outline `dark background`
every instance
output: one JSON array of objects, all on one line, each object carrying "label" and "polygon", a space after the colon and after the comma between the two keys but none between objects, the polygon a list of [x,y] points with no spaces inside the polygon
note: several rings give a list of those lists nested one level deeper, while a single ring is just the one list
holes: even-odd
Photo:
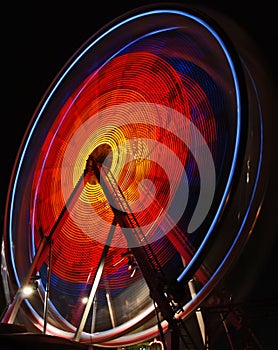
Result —
[{"label": "dark background", "polygon": [[[49,2],[30,1],[17,4],[10,2],[2,13],[2,17],[7,19],[7,24],[2,32],[2,58],[5,62],[2,66],[2,75],[5,79],[2,83],[2,91],[4,91],[1,137],[2,151],[0,194],[0,223],[2,227],[6,195],[12,169],[20,144],[29,122],[44,93],[60,70],[85,41],[97,31],[120,15],[141,6],[156,3],[156,1],[87,1],[80,0],[72,3],[63,1]],[[277,51],[278,35],[276,10],[275,1],[266,0],[259,3],[240,1],[201,1],[171,1],[175,3],[189,4],[194,3],[208,6],[213,9],[221,11],[232,18],[244,28],[255,41],[260,49],[273,78],[277,80],[277,67],[278,55]],[[157,1],[161,3],[170,3],[170,1]]]},{"label": "dark background", "polygon": [[[2,102],[2,130],[1,134],[2,150],[0,194],[0,224],[3,228],[5,204],[10,180],[17,153],[28,125],[37,106],[50,84],[70,57],[79,49],[82,44],[99,29],[121,15],[128,11],[147,4],[156,3],[152,1],[85,1],[67,2],[58,0],[54,2],[47,2],[30,1],[20,5],[12,3],[2,12],[2,20],[7,20],[7,25],[2,35],[4,39],[2,43],[2,54],[7,62],[2,66],[3,74],[7,78],[6,87],[2,86],[5,92]],[[277,79],[277,50],[278,36],[276,10],[272,1],[267,0],[259,3],[246,1],[236,2],[200,1],[196,4],[204,4],[221,11],[231,17],[247,30],[250,35],[256,42],[264,57],[267,66],[275,83]],[[261,254],[259,248],[260,242],[255,237],[244,257],[239,263],[242,273],[253,265],[253,269],[258,269],[258,276],[250,296],[250,301],[260,301],[258,318],[261,318],[259,328],[268,328],[264,336],[269,339],[273,334],[273,347],[268,350],[275,350],[274,339],[274,326],[278,324],[277,304],[272,302],[278,297],[277,286],[276,256],[277,238],[270,243],[271,247],[265,250],[264,264],[258,268],[256,254]],[[278,207],[278,200],[275,194],[268,204]],[[276,215],[271,214],[270,222],[276,220]],[[262,227],[265,233],[267,237],[268,227]],[[277,168],[277,164],[275,160],[272,167]],[[277,127],[277,121],[273,121],[273,126]],[[186,5],[187,1],[179,1]],[[1,310],[4,301],[2,297]],[[247,259],[249,263],[245,269]],[[278,153],[277,149],[272,153]]]},{"label": "dark background", "polygon": [[[1,186],[1,213],[2,213],[12,167],[21,141],[28,124],[39,102],[54,78],[67,61],[80,47],[91,36],[99,29],[127,11],[149,4],[155,3],[155,1],[86,1],[80,0],[72,3],[64,1],[47,2],[29,1],[19,5],[11,2],[2,13],[2,17],[7,19],[7,26],[2,33],[3,38],[1,51],[5,62],[2,67],[2,74],[7,79],[6,87],[2,85],[4,92],[2,122],[2,133],[1,141],[2,145]],[[190,2],[208,6],[221,11],[234,19],[249,32],[260,48],[269,68],[276,80],[277,72],[277,52],[278,34],[275,1],[266,0],[259,3],[240,1],[201,1]],[[187,4],[187,0],[178,2]],[[161,3],[170,1],[156,1]]]}]

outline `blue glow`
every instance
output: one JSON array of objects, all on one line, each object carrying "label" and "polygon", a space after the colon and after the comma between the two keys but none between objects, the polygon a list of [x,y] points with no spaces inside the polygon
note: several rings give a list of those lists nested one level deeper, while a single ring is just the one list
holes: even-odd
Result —
[{"label": "blue glow", "polygon": [[[228,260],[232,254],[240,238],[250,211],[251,210],[251,206],[255,195],[259,180],[259,176],[261,171],[262,162],[263,144],[263,130],[262,115],[261,108],[259,103],[258,101],[258,104],[260,112],[260,137],[261,141],[260,146],[259,159],[256,178],[251,197],[249,204],[244,217],[241,224],[238,232],[235,239],[221,263],[215,271],[211,277],[210,280],[211,281],[220,273],[225,264]],[[207,284],[198,292],[201,293],[203,289],[207,287],[208,281]],[[257,93],[257,90],[255,86],[255,84],[252,85]],[[253,81],[250,74],[249,78]],[[258,98],[258,93],[257,96]],[[258,100],[259,101],[259,97]]]},{"label": "blue glow", "polygon": [[[192,259],[178,279],[180,281],[194,263],[206,244],[212,232],[222,210],[230,189],[236,165],[238,154],[240,137],[241,117],[240,89],[235,68],[231,57],[224,43],[219,36],[206,22],[191,14],[183,11],[168,9],[169,10],[155,10],[146,12],[129,18],[117,24],[101,35],[86,47],[74,60],[60,77],[44,102],[33,124],[24,146],[17,169],[11,197],[11,213],[13,212],[16,189],[23,161],[29,144],[38,123],[51,98],[65,78],[77,63],[95,45],[110,33],[129,22],[135,21],[139,18],[149,16],[163,14],[163,13],[168,14],[179,15],[193,20],[198,23],[209,31],[217,41],[222,49],[229,63],[234,80],[237,105],[237,125],[235,143],[235,148],[230,172],[224,193],[215,217],[202,243]],[[12,252],[12,244],[10,244],[12,265],[14,270],[17,283],[20,284],[16,271],[15,261]],[[9,228],[9,234],[10,242],[12,242],[12,215],[10,213]],[[159,30],[147,34],[150,35],[163,31]],[[164,29],[165,30],[170,30],[174,28]],[[117,53],[109,59],[112,59]],[[126,47],[130,45],[129,43]]]},{"label": "blue glow", "polygon": [[[260,145],[259,160],[257,170],[258,168],[255,182],[249,203],[249,204],[244,217],[237,235],[234,241],[225,257],[210,279],[211,281],[213,278],[213,276],[217,276],[222,267],[228,259],[230,255],[231,255],[236,244],[240,237],[241,237],[242,231],[244,228],[246,220],[247,220],[256,191],[258,185],[259,177],[261,170],[262,159],[263,145],[263,130],[262,113],[258,95],[256,87],[254,81],[251,76],[251,75],[246,66],[245,67],[249,74],[249,77],[253,83],[253,87],[256,93],[258,102],[258,105],[260,113],[260,137],[261,141]],[[179,275],[178,281],[180,282],[183,278],[192,264],[194,262],[192,262],[185,268],[180,276]],[[204,241],[203,241],[201,246],[199,250],[204,246]],[[217,216],[213,222],[215,223],[218,216]],[[213,226],[211,226],[211,231],[213,228]]]}]

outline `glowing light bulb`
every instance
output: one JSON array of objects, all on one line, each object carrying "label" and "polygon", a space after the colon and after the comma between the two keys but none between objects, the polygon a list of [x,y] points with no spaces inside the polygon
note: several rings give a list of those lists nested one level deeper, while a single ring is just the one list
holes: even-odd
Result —
[{"label": "glowing light bulb", "polygon": [[23,287],[22,291],[25,296],[28,296],[32,294],[34,290],[32,287],[33,286],[28,285],[24,287]]}]

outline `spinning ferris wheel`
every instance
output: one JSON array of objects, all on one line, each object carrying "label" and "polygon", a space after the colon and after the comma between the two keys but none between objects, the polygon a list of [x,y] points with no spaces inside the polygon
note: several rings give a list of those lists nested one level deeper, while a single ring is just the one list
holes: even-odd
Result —
[{"label": "spinning ferris wheel", "polygon": [[[257,220],[269,175],[266,170],[271,139],[264,136],[269,132],[269,110],[263,113],[265,98],[259,84],[261,79],[230,34],[214,19],[201,11],[175,5],[139,8],[118,18],[91,37],[74,55],[56,77],[33,116],[15,164],[9,196],[3,243],[4,284],[8,306],[2,318],[3,323],[21,322],[31,331],[73,340],[81,343],[110,348],[131,345],[161,337],[168,329],[176,333],[188,349],[200,348],[207,341],[200,307],[214,291],[244,247]],[[31,284],[36,287],[31,297],[24,296],[23,288]],[[200,334],[197,340],[190,335],[197,330]]]}]

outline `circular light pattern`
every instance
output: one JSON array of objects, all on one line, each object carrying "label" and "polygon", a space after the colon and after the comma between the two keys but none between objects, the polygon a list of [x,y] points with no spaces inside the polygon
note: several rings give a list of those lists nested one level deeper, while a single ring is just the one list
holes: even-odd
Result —
[{"label": "circular light pattern", "polygon": [[[46,236],[52,227],[48,223],[55,223],[58,217],[85,168],[88,157],[96,148],[103,144],[109,145],[113,153],[111,166],[109,170],[116,182],[112,188],[119,187],[123,195],[120,200],[121,204],[127,202],[136,217],[138,228],[146,228],[136,242],[129,244],[126,238],[133,234],[124,234],[125,228],[118,225],[111,244],[112,247],[127,248],[136,245],[148,244],[166,234],[174,227],[184,213],[187,202],[188,190],[184,174],[189,151],[201,154],[200,150],[209,145],[213,150],[213,142],[216,138],[216,125],[210,104],[202,88],[195,82],[193,90],[190,84],[190,78],[179,74],[166,60],[157,55],[143,51],[143,52],[126,53],[112,59],[99,69],[92,72],[67,100],[57,116],[42,146],[42,156],[38,161],[35,172],[39,177],[34,179],[33,186],[36,197],[33,210],[35,244],[39,245],[41,229]],[[96,269],[113,220],[114,214],[102,188],[101,183],[88,181],[84,186],[79,198],[54,241],[52,271],[64,280],[75,281],[91,283],[95,275],[90,272]],[[124,249],[110,250],[105,272],[111,274],[125,264],[125,260],[118,264]],[[201,111],[198,121],[207,127],[201,129],[205,136],[200,136],[197,127],[192,131],[193,125],[190,121],[190,110],[200,105]],[[205,160],[212,154],[208,149],[201,162],[207,171],[214,170],[214,164]],[[165,213],[165,206],[172,204],[171,214]],[[51,196],[53,205],[46,207],[44,197],[47,201]],[[121,284],[127,285],[129,277],[127,273]],[[213,196],[214,176],[210,176],[212,193]],[[206,116],[209,121],[208,126],[203,120]],[[160,217],[166,217],[162,226]],[[192,89],[195,97],[190,97]],[[142,188],[143,184],[150,186]],[[92,278],[87,281],[89,274]]]},{"label": "circular light pattern", "polygon": [[[17,167],[10,204],[9,233],[5,243],[9,245],[15,284],[21,284],[44,239],[49,240],[33,271],[40,274],[40,293],[44,294],[48,279],[48,254],[51,247],[50,305],[51,311],[48,321],[48,333],[72,337],[78,326],[92,287],[100,270],[101,261],[105,260],[90,314],[82,331],[81,341],[110,345],[110,339],[116,339],[129,332],[140,329],[145,320],[153,320],[153,305],[144,276],[133,255],[133,249],[139,247],[153,266],[160,266],[169,281],[181,281],[196,278],[200,286],[200,299],[214,283],[215,272],[229,255],[229,248],[237,239],[241,223],[239,219],[234,231],[223,238],[227,245],[211,254],[206,253],[215,241],[217,226],[230,199],[230,191],[236,182],[241,166],[238,151],[245,144],[247,132],[241,117],[245,111],[241,103],[244,98],[239,81],[242,73],[237,56],[213,26],[187,10],[165,9],[161,10],[147,10],[116,21],[88,41],[64,68],[53,83],[52,88],[39,106],[28,135],[22,146],[22,157]],[[27,303],[38,328],[42,327],[42,298]],[[250,201],[242,202],[242,218],[249,210]],[[154,319],[144,339],[153,335]],[[121,344],[134,343],[136,335],[131,340],[123,339]],[[181,301],[188,302],[185,290]],[[259,163],[259,156],[255,154],[255,162]],[[256,172],[252,184],[256,183]]]}]

